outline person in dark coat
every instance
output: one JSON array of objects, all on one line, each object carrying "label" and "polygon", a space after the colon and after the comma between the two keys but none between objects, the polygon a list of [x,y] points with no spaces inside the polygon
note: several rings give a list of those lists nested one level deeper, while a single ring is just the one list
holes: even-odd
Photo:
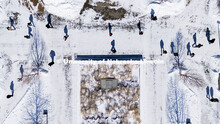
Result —
[{"label": "person in dark coat", "polygon": [[108,23],[109,33],[110,36],[112,36],[112,32],[110,31],[112,31],[112,27],[110,23]]},{"label": "person in dark coat", "polygon": [[187,55],[191,55],[190,44],[190,42],[188,42],[187,45]]},{"label": "person in dark coat", "polygon": [[16,28],[14,26],[14,19],[13,21],[12,17],[9,17],[11,25],[11,29],[13,26],[14,31]]},{"label": "person in dark coat", "polygon": [[161,57],[162,56],[164,49],[164,43],[162,39],[160,42],[161,53]]},{"label": "person in dark coat", "polygon": [[48,28],[53,28],[51,21],[51,15],[50,13],[47,17],[48,24],[47,25]]},{"label": "person in dark coat", "polygon": [[21,78],[23,78],[24,68],[23,70],[23,65],[21,65],[20,68]]},{"label": "person in dark coat", "polygon": [[12,92],[12,97],[14,94],[14,85],[13,80],[10,85],[10,89]]}]

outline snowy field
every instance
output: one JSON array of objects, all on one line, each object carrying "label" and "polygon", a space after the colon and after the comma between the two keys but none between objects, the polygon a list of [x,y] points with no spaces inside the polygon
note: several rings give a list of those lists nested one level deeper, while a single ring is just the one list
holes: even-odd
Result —
[{"label": "snowy field", "polygon": [[[34,123],[31,118],[37,110],[40,123],[46,123],[46,115],[43,114],[43,110],[48,109],[48,123],[57,124],[71,124],[92,123],[96,124],[100,121],[108,121],[115,124],[121,121],[125,123],[135,122],[143,124],[167,124],[186,123],[186,118],[190,119],[193,124],[220,124],[220,107],[219,102],[211,102],[207,97],[207,92],[210,91],[214,98],[220,99],[220,92],[218,88],[218,84],[220,69],[220,50],[218,26],[217,22],[220,18],[219,7],[216,0],[164,0],[167,2],[161,2],[157,0],[139,0],[135,1],[127,0],[110,0],[106,2],[102,0],[90,0],[90,9],[84,10],[82,14],[79,14],[86,1],[87,0],[56,0],[55,2],[50,0],[43,0],[45,13],[40,16],[36,14],[39,6],[35,6],[32,0],[26,0],[33,7],[33,11],[28,9],[19,3],[26,2],[22,0],[0,0],[0,124],[26,124]],[[145,62],[139,63],[134,63],[126,62],[122,64],[116,64],[113,62],[108,62],[100,64],[82,64],[82,62],[66,64],[63,60],[67,58],[72,62],[76,54],[97,55],[109,55],[114,54],[110,51],[112,39],[115,41],[116,54],[142,54],[144,58]],[[124,84],[134,83],[137,87],[129,89],[118,86],[118,90],[105,92],[100,95],[98,90],[96,94],[89,94],[92,99],[86,97],[87,91],[94,89],[98,84],[97,78],[110,77],[113,76],[118,79],[120,83]],[[35,42],[33,37],[29,39],[23,38],[28,32],[27,25],[30,13],[33,13],[35,27],[31,26],[33,34],[39,32],[39,38],[41,51],[39,51],[43,57],[40,67],[40,71],[33,71],[36,69],[35,52],[32,46]],[[102,16],[95,7],[104,4],[111,5],[110,9],[115,9],[124,8],[127,12],[123,19],[113,20],[102,20]],[[52,14],[52,23],[55,27],[48,30],[45,26],[47,23],[46,17],[48,13]],[[9,16],[14,17],[16,30],[9,31],[5,28],[9,26]],[[204,45],[200,48],[192,48],[194,41],[193,36],[196,32],[197,43]],[[50,53],[51,49],[56,52],[53,66],[47,66],[51,62]],[[207,40],[206,34],[207,26],[210,31],[210,39],[215,38],[215,42],[210,44]],[[153,8],[158,19],[157,21],[150,20],[150,11]],[[138,20],[140,20],[144,34],[139,36],[137,26]],[[160,42],[162,39],[164,43],[164,48],[168,53],[161,56]],[[65,25],[67,25],[69,37],[65,42],[63,38]],[[179,58],[171,54],[171,42],[174,42],[174,51],[179,53]],[[190,51],[196,55],[193,57],[187,55],[187,43],[190,42]],[[107,26],[111,21],[113,34],[110,38]],[[14,92],[14,96],[8,99],[5,97],[13,92],[10,89],[13,80]],[[18,80],[21,78],[20,67],[22,64],[24,71],[22,80]],[[93,106],[85,108],[85,104]],[[182,49],[177,51],[177,47]],[[36,110],[35,106],[40,106]],[[118,112],[121,110],[125,112]]]}]

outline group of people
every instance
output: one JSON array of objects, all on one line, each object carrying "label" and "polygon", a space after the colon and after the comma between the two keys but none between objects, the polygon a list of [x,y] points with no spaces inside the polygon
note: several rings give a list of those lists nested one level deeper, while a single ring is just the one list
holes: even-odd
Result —
[{"label": "group of people", "polygon": [[[111,43],[112,48],[111,46],[111,52],[114,53],[116,53],[115,44],[115,40],[112,40]],[[156,21],[157,20],[157,16],[156,18],[155,13],[153,9],[151,9],[151,14],[150,12],[151,16],[151,20]],[[143,35],[144,32],[141,30],[141,21],[139,20],[137,24],[137,26],[139,30],[139,35]],[[109,35],[110,36],[114,35],[113,34],[112,31],[112,27],[110,23],[108,23]],[[166,50],[163,50],[163,52],[166,52]],[[162,44],[161,44],[162,46],[164,45]]]},{"label": "group of people", "polygon": [[[33,37],[32,31],[32,27],[30,26],[34,26],[35,27],[33,19],[33,15],[31,14],[30,13],[29,20],[31,22],[27,23],[28,33],[28,35],[23,36],[28,39],[31,37]],[[53,28],[53,26],[51,20],[51,14],[48,14],[47,18],[47,22],[48,22],[46,25],[47,28]],[[7,28],[10,30],[14,30],[16,29],[14,25],[14,19],[13,21],[12,17],[8,18],[10,19],[11,25],[11,26]],[[64,30],[65,35],[64,37],[65,42],[69,36],[68,33],[67,25],[65,25]],[[112,40],[111,43],[112,46],[111,51],[114,53],[116,53],[115,44],[115,40]],[[139,30],[139,35],[142,35],[144,33],[141,29],[141,24],[140,19],[137,25]],[[151,9],[151,18],[152,20],[156,20],[156,16],[154,16],[155,13],[153,9]],[[108,23],[109,31],[109,36],[112,36],[113,35],[112,31],[112,27],[110,23]]]},{"label": "group of people", "polygon": [[[194,44],[193,42],[192,47],[195,48],[199,48],[203,46],[203,45],[199,43],[198,45],[197,42],[197,37],[195,32],[193,35]],[[207,27],[206,31],[206,35],[208,43],[210,44],[214,43],[215,39],[216,38],[210,39],[210,31],[208,27]],[[191,46],[189,41],[186,46],[187,50],[187,55],[191,55],[189,56],[194,57],[195,54],[193,53],[191,53]],[[168,51],[164,50],[164,43],[162,39],[160,42],[161,54],[162,57],[162,54],[166,54],[167,52]],[[174,52],[174,46],[175,48],[174,42],[171,42],[170,46],[171,48],[171,54],[175,55],[173,56],[178,56],[178,53]]]},{"label": "group of people", "polygon": [[214,91],[212,87],[210,89],[209,86],[207,86],[206,89],[206,97],[212,102],[219,102],[219,100],[218,99],[213,97],[214,95]]}]

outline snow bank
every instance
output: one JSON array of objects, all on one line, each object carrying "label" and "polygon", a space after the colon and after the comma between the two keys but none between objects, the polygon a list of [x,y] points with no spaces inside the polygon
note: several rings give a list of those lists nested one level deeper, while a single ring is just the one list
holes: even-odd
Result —
[{"label": "snow bank", "polygon": [[150,14],[151,9],[154,9],[155,13],[156,16],[160,17],[168,15],[177,15],[179,14],[185,9],[186,5],[186,0],[179,0],[173,1],[175,0],[170,0],[166,2],[163,2],[159,4],[159,1],[158,3],[152,2],[154,3],[150,2],[149,5],[150,6],[148,6],[146,11]]},{"label": "snow bank", "polygon": [[50,13],[55,14],[55,15],[69,19],[74,19],[79,15],[80,11],[82,8],[86,0],[73,0],[75,1],[69,0],[58,0],[54,1],[48,0],[44,0],[46,10]]},{"label": "snow bank", "polygon": [[0,23],[1,23],[7,18],[6,14],[1,5],[0,3]]}]

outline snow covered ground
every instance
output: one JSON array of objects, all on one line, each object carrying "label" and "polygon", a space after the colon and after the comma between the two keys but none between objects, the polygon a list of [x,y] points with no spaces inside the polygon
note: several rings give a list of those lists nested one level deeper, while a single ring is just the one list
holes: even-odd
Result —
[{"label": "snow covered ground", "polygon": [[[218,76],[220,72],[220,61],[219,57],[214,57],[220,54],[217,19],[219,19],[219,9],[215,0],[168,0],[165,2],[159,2],[156,0],[140,0],[136,1],[124,0],[110,0],[110,4],[116,2],[118,6],[114,8],[122,7],[126,10],[138,13],[138,17],[127,14],[122,20],[109,20],[103,21],[100,17],[99,20],[94,20],[94,16],[102,16],[91,9],[86,10],[81,16],[80,13],[85,1],[56,0],[55,2],[50,0],[44,0],[44,7],[48,12],[53,14],[52,19],[55,28],[51,29],[46,29],[46,15],[43,15],[44,20],[37,20],[37,16],[34,13],[34,22],[37,28],[32,31],[39,31],[39,34],[45,43],[45,56],[42,67],[48,71],[47,73],[43,72],[37,73],[31,71],[34,67],[32,62],[31,45],[34,39],[25,39],[24,37],[28,32],[27,27],[30,11],[24,6],[20,5],[17,0],[0,0],[0,101],[0,123],[5,124],[12,124],[28,123],[25,119],[28,115],[26,111],[28,101],[32,94],[33,84],[41,82],[42,86],[42,93],[47,97],[50,102],[44,109],[48,110],[49,123],[58,124],[78,124],[82,123],[81,106],[81,73],[82,65],[73,63],[69,64],[65,64],[63,60],[66,56],[73,60],[75,54],[111,54],[111,41],[115,39],[116,54],[142,54],[147,62],[138,64],[139,69],[140,99],[140,123],[147,124],[156,124],[160,123],[164,124],[181,122],[185,122],[186,118],[190,118],[191,122],[197,124],[205,124],[209,123],[216,124],[220,124],[220,107],[219,103],[210,102],[206,97],[206,90],[207,86],[214,88],[214,97],[220,99],[220,94],[218,87]],[[202,85],[195,85],[192,80],[187,82],[179,75],[178,70],[174,68],[177,65],[174,57],[170,52],[171,50],[170,45],[172,41],[176,43],[176,34],[178,31],[182,33],[182,44],[185,49],[182,53],[181,61],[186,69],[181,72],[184,74],[192,74],[202,80]],[[197,32],[197,42],[204,45],[200,48],[191,48],[191,52],[195,53],[194,57],[187,56],[187,43],[193,44],[193,34]],[[168,109],[171,104],[175,105],[183,105],[181,110],[178,111],[185,116],[176,120],[172,118],[179,114],[173,114],[173,109]],[[16,17],[15,24],[16,30],[9,31],[5,28],[9,25],[9,16]],[[53,18],[55,14],[72,22],[64,21],[59,25],[55,25]],[[213,44],[209,44],[206,38],[206,32],[207,26],[210,30],[211,37],[216,39]],[[54,66],[47,66],[51,59],[49,54],[53,49],[56,53]],[[139,19],[142,22],[144,35],[138,35],[138,30],[136,25]],[[168,53],[160,57],[160,41],[164,40],[164,47]],[[150,21],[150,11],[153,7],[155,11],[155,15],[158,16],[158,21]],[[66,24],[68,28],[69,37],[66,42],[63,39],[64,34],[63,29]],[[12,80],[14,83],[14,96],[9,99],[5,97],[11,93],[10,86]],[[74,27],[80,19],[83,25],[93,27],[79,29]],[[108,21],[113,24],[112,36],[110,38],[107,26]],[[24,77],[22,81],[17,81],[21,76],[19,69],[22,64],[24,68]],[[184,100],[184,104],[179,100],[168,102],[170,97]],[[100,0],[93,0],[92,6],[97,2],[104,2]],[[179,91],[176,95],[172,91]],[[174,90],[169,90],[172,85]],[[178,85],[173,85],[172,81]],[[126,28],[131,25],[132,28]],[[115,62],[109,62],[111,65]],[[40,114],[44,114],[41,110]],[[97,24],[100,27],[96,28]]]}]

